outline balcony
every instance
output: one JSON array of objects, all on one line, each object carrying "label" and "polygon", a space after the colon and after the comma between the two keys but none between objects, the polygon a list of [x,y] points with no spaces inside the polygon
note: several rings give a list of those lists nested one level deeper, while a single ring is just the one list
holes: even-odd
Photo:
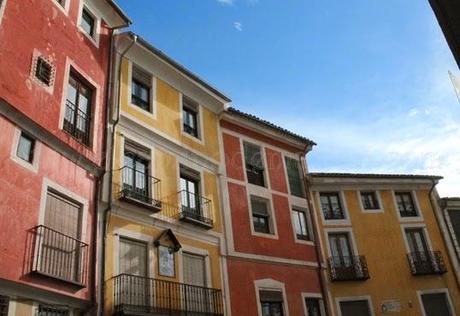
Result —
[{"label": "balcony", "polygon": [[119,186],[119,196],[120,200],[151,210],[153,212],[161,212],[162,204],[160,200],[161,192],[161,180],[127,166],[126,166],[114,172],[115,173],[121,175],[115,178],[120,179],[121,176],[121,184]]},{"label": "balcony", "polygon": [[363,256],[351,256],[347,257],[330,257],[328,260],[329,272],[331,281],[364,281],[370,278],[368,270],[366,258]]},{"label": "balcony", "polygon": [[31,272],[33,273],[67,282],[80,287],[86,287],[87,273],[88,245],[79,240],[42,225],[32,228],[33,237],[32,252],[32,263]]},{"label": "balcony", "polygon": [[196,194],[183,190],[178,193],[180,197],[180,202],[179,219],[183,221],[198,225],[209,229],[213,227],[213,222],[212,205],[211,200]]},{"label": "balcony", "polygon": [[63,129],[75,138],[84,145],[89,146],[90,144],[90,136],[91,120],[90,116],[85,113],[76,107],[73,103],[66,99],[66,105]]},{"label": "balcony", "polygon": [[448,271],[447,270],[440,251],[428,251],[426,252],[413,252],[408,254],[408,260],[412,275],[431,275],[442,274]]},{"label": "balcony", "polygon": [[202,316],[223,316],[223,303],[221,290],[149,278],[125,274],[117,275],[113,280],[114,292],[114,315],[179,315]]}]

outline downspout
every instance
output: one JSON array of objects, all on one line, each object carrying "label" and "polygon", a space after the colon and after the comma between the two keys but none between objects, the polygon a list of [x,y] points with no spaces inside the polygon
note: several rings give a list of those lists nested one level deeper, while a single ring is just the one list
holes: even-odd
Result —
[{"label": "downspout", "polygon": [[[451,249],[454,248],[450,246],[449,242],[452,242],[451,235],[447,229],[443,220],[444,214],[437,211],[439,206],[436,200],[433,199],[433,194],[436,184],[437,186],[437,181],[434,179],[432,179],[432,186],[429,192],[430,203],[439,227],[441,231],[442,236],[444,240],[446,248],[448,252],[446,255],[448,256],[449,260],[454,271],[453,271],[456,278],[457,287],[460,288],[460,278],[459,267],[456,261],[457,259],[453,256],[457,254],[456,253],[455,249]],[[451,257],[450,253],[454,254]]]},{"label": "downspout", "polygon": [[[108,195],[108,206],[103,212],[102,234],[101,232],[102,239],[101,258],[100,262],[101,266],[100,283],[100,302],[99,315],[104,315],[105,301],[105,272],[106,244],[107,222],[107,218],[108,214],[111,210],[112,206],[113,191],[112,187],[113,173],[112,174],[114,156],[113,153],[114,148],[116,127],[119,123],[120,115],[119,107],[120,107],[121,90],[120,83],[122,65],[123,58],[137,41],[137,36],[133,34],[131,44],[126,48],[120,56],[120,59],[117,76],[118,84],[117,88],[116,111],[116,119],[113,124],[112,129],[109,162],[108,168],[105,169],[109,176]],[[110,75],[109,86],[112,90],[113,82],[113,60],[116,59],[116,54],[113,39],[111,43]],[[106,127],[109,128],[111,119],[111,112],[110,110],[111,106],[107,106],[107,115],[106,119],[107,123]]]},{"label": "downspout", "polygon": [[323,299],[324,303],[324,310],[326,315],[330,315],[329,310],[329,298],[326,290],[325,285],[327,281],[324,276],[322,272],[323,266],[324,265],[320,243],[320,237],[316,223],[316,214],[314,206],[311,197],[310,182],[307,177],[307,170],[306,166],[305,157],[312,147],[309,143],[304,149],[303,153],[299,154],[299,158],[301,162],[302,173],[303,175],[305,192],[308,205],[309,206],[310,216],[312,220],[312,228],[314,236],[314,246],[319,266],[317,270],[319,276],[320,282],[320,286]]}]

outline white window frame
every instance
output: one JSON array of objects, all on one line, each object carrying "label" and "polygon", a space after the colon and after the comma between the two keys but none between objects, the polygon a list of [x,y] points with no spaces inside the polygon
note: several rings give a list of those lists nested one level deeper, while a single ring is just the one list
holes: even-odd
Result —
[{"label": "white window frame", "polygon": [[[265,150],[265,146],[260,142],[257,142],[256,140],[240,137],[240,148],[242,155],[242,160],[244,175],[245,183],[248,187],[259,188],[263,188],[269,191],[271,187],[270,182],[268,171],[268,166],[266,154]],[[260,147],[261,156],[264,166],[264,170],[263,174],[264,178],[264,186],[261,186],[253,184],[248,182],[246,165],[245,158],[244,142],[257,146]]]},{"label": "white window frame", "polygon": [[[398,218],[400,222],[419,222],[424,220],[422,211],[418,200],[417,193],[415,190],[392,190],[391,192],[393,200],[395,210]],[[414,205],[416,211],[418,215],[419,216],[409,217],[401,217],[397,203],[395,193],[398,192],[409,192],[411,195]]]},{"label": "white window frame", "polygon": [[[378,190],[373,189],[367,190],[363,189],[365,190],[358,190],[357,193],[358,198],[360,207],[362,213],[366,214],[379,213],[383,213],[384,211],[380,191]],[[361,193],[363,193],[364,192],[374,192],[376,196],[377,201],[379,205],[379,208],[377,209],[365,209],[362,202]]]},{"label": "white window frame", "polygon": [[[158,117],[156,115],[157,109],[156,111],[157,105],[157,78],[150,72],[143,67],[138,64],[134,64],[133,62],[129,60],[128,63],[129,64],[128,69],[128,77],[129,83],[127,89],[128,104],[129,108],[141,114],[149,117],[154,120]],[[133,69],[136,68],[149,75],[151,79],[150,82],[150,111],[147,111],[132,103],[132,89]]]},{"label": "white window frame", "polygon": [[429,251],[433,251],[432,243],[427,230],[426,224],[422,223],[409,223],[407,224],[403,224],[401,225],[401,229],[403,236],[404,242],[406,249],[406,253],[409,254],[411,250],[410,251],[409,243],[407,237],[406,230],[409,229],[422,229],[425,240]]},{"label": "white window frame", "polygon": [[310,293],[302,292],[301,294],[302,304],[303,302],[304,314],[306,316],[310,316],[307,310],[306,299],[316,299],[319,301],[320,309],[320,314],[323,316],[327,315],[326,314],[324,302],[324,300],[321,293]]},{"label": "white window frame", "polygon": [[369,308],[371,315],[371,316],[375,316],[375,314],[373,306],[372,299],[370,295],[365,295],[363,296],[355,296],[343,297],[339,297],[335,299],[338,316],[342,316],[340,305],[341,302],[359,301],[363,301],[366,300],[368,303]]},{"label": "white window frame", "polygon": [[17,151],[19,143],[20,138],[23,131],[17,127],[14,128],[14,133],[10,156],[11,160],[23,167],[36,174],[38,171],[40,156],[41,148],[42,144],[38,140],[34,138],[34,147],[32,164],[22,159],[17,156]]},{"label": "white window frame", "polygon": [[[202,145],[204,145],[204,137],[205,135],[203,127],[203,111],[202,107],[200,103],[194,99],[180,92],[179,95],[180,118],[180,123],[181,135],[182,135]],[[198,133],[197,137],[194,136],[189,134],[184,131],[183,120],[183,113],[184,109],[183,102],[184,98],[187,98],[191,100],[196,103],[197,123]]]},{"label": "white window frame", "polygon": [[348,234],[350,245],[352,249],[351,250],[351,255],[354,256],[358,256],[359,254],[358,248],[356,242],[353,232],[353,229],[350,227],[344,227],[340,228],[326,228],[322,229],[324,230],[326,245],[328,256],[328,258],[332,256],[331,247],[330,249],[329,234],[332,233],[344,233]]},{"label": "white window frame", "polygon": [[453,303],[450,296],[449,291],[447,288],[443,288],[439,289],[435,289],[419,290],[417,292],[417,296],[419,301],[420,307],[421,313],[422,311],[422,316],[427,316],[423,303],[422,299],[422,295],[427,294],[445,294],[447,299],[448,305],[448,309],[449,307],[452,316],[456,315],[455,314],[455,311]]},{"label": "white window frame", "polygon": [[[52,94],[54,93],[55,80],[56,76],[57,66],[55,62],[49,57],[47,57],[40,52],[39,50],[35,49],[34,49],[32,57],[30,76],[31,80],[44,89],[47,93]],[[37,78],[36,75],[36,68],[38,61],[39,58],[43,59],[46,62],[52,67],[52,71],[50,80],[50,84],[49,86],[44,83]],[[50,0],[53,1],[54,3],[54,0]]]},{"label": "white window frame", "polygon": [[[311,215],[308,209],[309,208],[302,207],[295,205],[290,205],[290,213],[291,223],[294,239],[296,243],[308,245],[314,245],[314,239],[312,227],[312,222]],[[295,226],[294,221],[292,217],[292,211],[295,210],[300,211],[304,213],[306,222],[309,240],[306,240],[298,239],[297,234],[295,230]]]},{"label": "white window frame", "polygon": [[[329,225],[334,226],[340,225],[338,226],[347,225],[351,225],[351,223],[346,200],[345,193],[343,190],[336,190],[332,189],[330,190],[325,190],[317,191],[316,193],[316,197],[319,207],[320,216],[324,227]],[[344,219],[336,220],[326,220],[322,208],[320,194],[323,193],[338,193],[343,213],[345,218]]]},{"label": "white window frame", "polygon": [[70,3],[71,0],[64,0],[64,6],[61,6],[58,2],[57,0],[50,0],[55,6],[67,16],[69,11]]},{"label": "white window frame", "polygon": [[[96,48],[99,48],[100,41],[101,25],[101,16],[100,14],[96,14],[97,10],[90,5],[89,1],[83,0],[81,0],[80,3],[78,14],[77,25],[80,32],[88,39],[89,39],[92,44],[96,46]],[[83,10],[84,9],[93,17],[95,25],[94,26],[94,32],[93,36],[92,36],[85,31],[81,26]]]},{"label": "white window frame", "polygon": [[256,303],[258,310],[258,316],[262,316],[262,311],[260,299],[260,291],[266,291],[281,292],[283,299],[283,315],[289,315],[288,301],[287,299],[285,285],[284,283],[271,279],[260,279],[258,280],[254,280],[254,284],[256,296]]},{"label": "white window frame", "polygon": [[[268,238],[273,239],[279,239],[278,233],[277,224],[275,213],[273,200],[271,194],[263,191],[253,192],[247,189],[247,197],[249,221],[251,229],[251,235],[258,237]],[[270,233],[264,233],[256,232],[253,225],[253,219],[252,208],[251,197],[258,199],[265,200],[267,201],[269,217],[269,224],[270,230],[274,230]]]}]

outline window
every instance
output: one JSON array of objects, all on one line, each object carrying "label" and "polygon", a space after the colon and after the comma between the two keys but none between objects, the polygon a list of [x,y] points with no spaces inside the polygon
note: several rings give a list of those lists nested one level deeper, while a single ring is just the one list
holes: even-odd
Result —
[{"label": "window", "polygon": [[86,145],[90,144],[91,113],[92,109],[93,89],[79,76],[75,73],[71,71],[67,88],[66,106],[63,129],[75,138],[80,142]]},{"label": "window", "polygon": [[447,211],[451,225],[453,232],[451,232],[453,236],[455,236],[456,239],[458,244],[460,244],[460,210],[450,209]]},{"label": "window", "polygon": [[[0,316],[8,316],[9,304],[9,297],[4,296],[0,296]],[[0,3],[1,5],[1,1]]]},{"label": "window", "polygon": [[[202,287],[206,287],[207,283],[206,279],[206,261],[204,256],[188,253],[184,252],[182,257],[183,259],[183,272],[184,283],[196,286]],[[195,290],[192,287],[191,291]]]},{"label": "window", "polygon": [[183,131],[188,134],[196,138],[199,138],[198,121],[198,104],[197,104],[191,100],[185,97],[183,97]]},{"label": "window", "polygon": [[34,154],[35,140],[25,133],[21,132],[18,143],[16,155],[23,160],[29,163],[32,163],[34,158]]},{"label": "window", "polygon": [[51,62],[47,61],[44,57],[39,56],[35,58],[34,59],[34,75],[37,80],[44,85],[49,87],[53,85],[54,81],[54,68]]},{"label": "window", "polygon": [[53,0],[55,1],[64,8],[65,6],[66,0]]},{"label": "window", "polygon": [[80,26],[89,36],[93,38],[95,34],[95,24],[96,24],[94,16],[84,7],[82,11],[81,22]]},{"label": "window", "polygon": [[278,291],[271,291],[261,290],[259,292],[262,314],[262,316],[284,316],[283,305],[283,299],[282,292]]},{"label": "window", "polygon": [[379,202],[377,197],[377,193],[374,191],[362,191],[360,192],[362,204],[364,210],[376,210],[380,209]]},{"label": "window", "polygon": [[246,171],[247,178],[249,183],[261,186],[265,186],[264,170],[263,157],[262,159],[261,147],[250,143],[244,142],[244,152]]},{"label": "window", "polygon": [[69,310],[65,308],[56,306],[44,305],[40,304],[38,310],[38,316],[69,316],[70,314]]},{"label": "window", "polygon": [[305,301],[307,311],[307,315],[305,316],[322,316],[321,307],[321,300],[317,298],[306,298]]},{"label": "window", "polygon": [[270,220],[269,209],[269,204],[268,200],[262,199],[257,197],[251,196],[251,205],[252,211],[253,225],[254,231],[260,233],[271,234]]},{"label": "window", "polygon": [[345,217],[341,202],[340,196],[338,192],[321,192],[320,195],[320,199],[322,211],[326,220],[338,220],[345,219]]},{"label": "window", "polygon": [[291,212],[292,218],[297,239],[304,240],[310,240],[306,215],[306,212],[298,209],[293,209]]},{"label": "window", "polygon": [[331,233],[328,235],[330,248],[332,258],[331,259],[334,267],[340,269],[354,269],[353,265],[353,261],[352,254],[353,254],[350,242],[348,233]]},{"label": "window", "polygon": [[151,87],[151,77],[150,75],[135,67],[133,67],[132,76],[131,99],[131,103],[137,106],[146,111],[150,111]]},{"label": "window", "polygon": [[295,196],[301,197],[305,197],[305,193],[302,173],[301,173],[299,161],[296,159],[285,157],[288,179],[289,181],[290,193]]},{"label": "window", "polygon": [[123,176],[123,192],[126,196],[146,203],[150,203],[151,197],[149,171],[149,157],[150,153],[149,151],[134,144],[126,142],[125,145],[124,161]]},{"label": "window", "polygon": [[344,316],[371,316],[371,314],[370,305],[368,300],[355,300],[353,301],[341,301],[340,304],[341,315]]},{"label": "window", "polygon": [[201,215],[201,209],[200,188],[200,174],[193,170],[184,166],[180,166],[180,177],[181,199],[182,212],[187,216],[191,216],[193,218],[200,219]]},{"label": "window", "polygon": [[415,207],[413,197],[411,192],[395,192],[395,196],[398,209],[401,217],[414,217],[418,216],[417,211]]},{"label": "window", "polygon": [[452,316],[452,310],[446,293],[431,293],[429,294],[422,294],[421,297],[422,302],[424,311],[426,316]]}]

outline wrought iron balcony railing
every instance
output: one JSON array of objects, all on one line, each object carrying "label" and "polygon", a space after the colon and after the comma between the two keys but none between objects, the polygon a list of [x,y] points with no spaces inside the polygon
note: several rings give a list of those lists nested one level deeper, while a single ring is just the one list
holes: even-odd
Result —
[{"label": "wrought iron balcony railing", "polygon": [[[139,206],[144,207],[156,212],[160,211],[162,206],[161,199],[161,182],[160,180],[145,173],[138,171],[130,167],[126,166],[114,172],[121,176],[121,182],[119,192],[120,199],[136,204]],[[115,177],[116,179],[120,179],[120,177]]]},{"label": "wrought iron balcony railing", "polygon": [[426,252],[412,252],[407,255],[410,268],[413,275],[419,275],[442,274],[448,271],[443,259],[440,251],[428,251]]},{"label": "wrought iron balcony railing", "polygon": [[64,120],[63,129],[75,138],[80,142],[88,146],[90,145],[91,118],[88,114],[84,112],[79,109],[70,101],[66,99],[66,106]]},{"label": "wrought iron balcony railing", "polygon": [[345,257],[330,257],[328,260],[329,272],[331,281],[362,281],[366,280],[370,278],[366,258],[363,256],[349,256]]},{"label": "wrought iron balcony railing", "polygon": [[341,220],[345,219],[344,213],[342,208],[340,207],[336,207],[338,208],[324,208],[322,209],[324,216],[325,219],[328,220]]},{"label": "wrought iron balcony railing", "polygon": [[32,265],[31,272],[50,277],[74,284],[82,287],[86,286],[87,274],[88,248],[87,244],[79,240],[42,225],[32,228],[34,240],[32,247]]},{"label": "wrought iron balcony railing", "polygon": [[205,316],[223,316],[223,302],[221,290],[211,288],[195,286],[186,284],[143,277],[126,274],[117,275],[113,280],[114,292],[114,315],[182,315]]},{"label": "wrought iron balcony railing", "polygon": [[210,200],[206,198],[188,191],[184,190],[179,192],[180,200],[180,208],[179,219],[200,225],[208,228],[212,228],[213,224],[212,204]]}]

